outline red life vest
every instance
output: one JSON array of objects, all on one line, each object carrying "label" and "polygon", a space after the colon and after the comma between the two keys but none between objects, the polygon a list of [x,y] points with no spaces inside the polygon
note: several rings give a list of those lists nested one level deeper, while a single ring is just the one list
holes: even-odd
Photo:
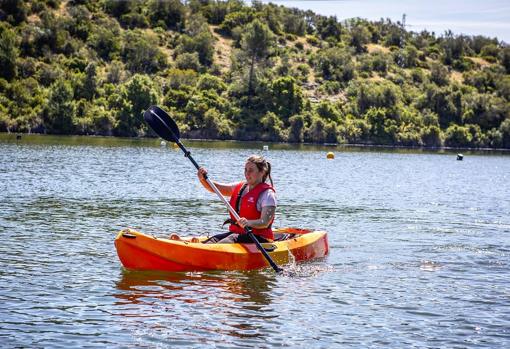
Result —
[{"label": "red life vest", "polygon": [[[266,190],[274,190],[273,187],[266,183],[260,183],[246,194],[242,197],[238,214],[241,217],[251,220],[260,219],[262,212],[257,210],[257,202],[261,194]],[[269,240],[274,240],[274,236],[271,228],[274,218],[274,216],[268,227],[261,229],[251,228],[254,234]],[[241,189],[246,182],[240,182],[234,189],[230,199],[230,205],[236,210],[237,199]],[[244,229],[235,224],[230,224],[229,231],[233,233],[241,234],[245,233]],[[232,222],[236,222],[234,216],[230,214]]]}]

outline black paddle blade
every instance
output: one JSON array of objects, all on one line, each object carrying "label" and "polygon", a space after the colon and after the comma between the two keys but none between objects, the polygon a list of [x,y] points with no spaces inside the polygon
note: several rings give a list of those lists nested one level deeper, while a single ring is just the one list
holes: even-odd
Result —
[{"label": "black paddle blade", "polygon": [[176,124],[166,112],[157,106],[152,106],[144,112],[144,119],[154,131],[158,135],[165,140],[177,143],[179,141],[180,133],[178,128]]}]

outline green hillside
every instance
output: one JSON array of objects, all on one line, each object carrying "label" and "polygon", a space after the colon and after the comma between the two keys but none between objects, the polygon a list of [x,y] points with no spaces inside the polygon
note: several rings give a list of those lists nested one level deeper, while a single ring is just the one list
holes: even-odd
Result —
[{"label": "green hillside", "polygon": [[435,35],[429,32],[414,33],[389,20],[374,22],[358,19],[342,22],[306,11],[259,3],[248,6],[241,1],[190,0],[185,5],[178,0],[120,1],[116,0],[86,1],[39,0],[33,1],[0,0],[0,131],[127,136],[152,135],[143,121],[142,112],[152,104],[161,105],[174,116],[185,137],[200,138],[326,143],[348,143],[438,147],[443,146],[510,148],[510,47],[492,37],[454,35],[450,32]]}]

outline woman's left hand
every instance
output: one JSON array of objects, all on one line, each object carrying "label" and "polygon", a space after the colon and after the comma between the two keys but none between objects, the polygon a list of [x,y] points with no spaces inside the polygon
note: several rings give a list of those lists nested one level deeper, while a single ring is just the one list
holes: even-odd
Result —
[{"label": "woman's left hand", "polygon": [[245,228],[248,224],[248,220],[246,218],[242,217],[237,221],[237,223],[240,227]]}]

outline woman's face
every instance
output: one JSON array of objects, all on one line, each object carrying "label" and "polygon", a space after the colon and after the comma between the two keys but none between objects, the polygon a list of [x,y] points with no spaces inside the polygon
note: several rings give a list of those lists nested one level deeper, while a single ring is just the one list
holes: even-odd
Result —
[{"label": "woman's face", "polygon": [[263,171],[259,171],[257,167],[254,163],[250,162],[246,162],[245,167],[245,177],[248,184],[249,185],[255,185],[262,182],[263,177],[264,173]]}]

